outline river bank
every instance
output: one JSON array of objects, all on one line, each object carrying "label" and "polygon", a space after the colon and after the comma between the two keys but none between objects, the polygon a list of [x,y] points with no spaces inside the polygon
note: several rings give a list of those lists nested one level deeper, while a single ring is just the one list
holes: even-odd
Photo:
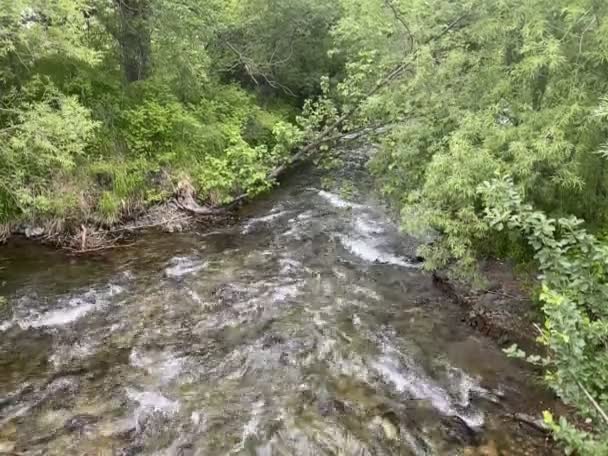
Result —
[{"label": "river bank", "polygon": [[515,344],[531,353],[536,353],[542,350],[536,340],[539,335],[539,325],[542,325],[542,315],[538,306],[531,297],[530,285],[524,286],[522,279],[515,274],[515,267],[507,261],[493,259],[479,260],[479,272],[488,286],[481,288],[472,286],[468,283],[450,279],[447,274],[438,271],[433,274],[434,283],[440,289],[451,299],[463,309],[463,318],[470,326],[486,336],[496,341],[500,346],[505,347]]}]

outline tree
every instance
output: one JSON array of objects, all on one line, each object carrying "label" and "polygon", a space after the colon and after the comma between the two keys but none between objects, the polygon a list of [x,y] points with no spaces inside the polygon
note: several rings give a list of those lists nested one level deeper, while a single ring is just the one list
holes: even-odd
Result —
[{"label": "tree", "polygon": [[152,64],[151,59],[151,27],[150,23],[152,11],[152,6],[150,0],[115,0],[119,22],[117,37],[121,50],[121,61],[126,81],[133,82],[146,79],[150,74]]}]

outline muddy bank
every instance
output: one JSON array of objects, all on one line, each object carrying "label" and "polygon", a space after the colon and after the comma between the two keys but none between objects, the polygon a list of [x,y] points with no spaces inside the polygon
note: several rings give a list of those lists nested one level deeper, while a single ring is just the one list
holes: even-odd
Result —
[{"label": "muddy bank", "polygon": [[212,208],[198,204],[192,187],[188,185],[180,185],[171,199],[163,203],[127,213],[112,223],[104,223],[84,220],[81,222],[53,219],[35,222],[13,223],[0,225],[0,245],[12,241],[30,241],[48,245],[76,253],[87,254],[122,246],[134,240],[138,233],[153,230],[166,233],[175,233],[187,231],[205,231],[212,227],[218,228],[236,222],[235,207]]},{"label": "muddy bank", "polygon": [[463,309],[462,320],[484,335],[496,341],[500,346],[505,347],[516,344],[525,350],[535,353],[543,350],[536,340],[539,334],[537,324],[542,324],[542,316],[540,310],[531,297],[531,292],[515,274],[513,264],[493,259],[481,261],[480,270],[488,285],[481,289],[476,289],[465,283],[449,278],[445,272],[434,272],[433,277],[433,284]]}]

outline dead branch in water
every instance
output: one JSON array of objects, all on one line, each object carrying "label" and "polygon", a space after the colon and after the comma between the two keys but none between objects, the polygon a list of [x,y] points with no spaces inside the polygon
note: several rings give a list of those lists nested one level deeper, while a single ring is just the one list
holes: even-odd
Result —
[{"label": "dead branch in water", "polygon": [[190,222],[193,218],[189,216],[177,216],[172,218],[162,220],[158,222],[148,224],[123,226],[109,230],[108,233],[133,232],[141,230],[160,227],[169,225],[175,222]]},{"label": "dead branch in water", "polygon": [[126,248],[135,245],[135,242],[130,243],[126,244],[122,243],[117,243],[120,241],[116,239],[115,243],[110,244],[94,248],[82,249],[76,249],[68,247],[64,247],[64,251],[65,250],[71,253],[78,254],[85,254],[103,251],[112,249],[121,248]]},{"label": "dead branch in water", "polygon": [[513,420],[527,425],[542,433],[547,433],[551,432],[551,428],[544,423],[544,422],[529,415],[521,413],[514,413],[512,414],[508,414],[505,416]]}]

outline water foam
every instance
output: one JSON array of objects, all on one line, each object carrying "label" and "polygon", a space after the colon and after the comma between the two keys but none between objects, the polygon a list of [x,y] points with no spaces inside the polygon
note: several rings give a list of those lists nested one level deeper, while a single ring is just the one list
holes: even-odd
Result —
[{"label": "water foam", "polygon": [[246,222],[241,231],[242,234],[248,234],[253,231],[256,226],[260,224],[268,224],[290,213],[290,211],[286,211],[280,210],[281,211],[272,212],[265,216],[250,219]]},{"label": "water foam", "polygon": [[170,266],[165,268],[165,275],[170,278],[180,278],[186,275],[193,274],[201,270],[208,265],[200,260],[200,259],[192,257],[181,257],[175,257],[170,260]]},{"label": "water foam", "polygon": [[138,391],[128,387],[126,390],[127,397],[131,400],[138,403],[140,407],[137,411],[136,415],[147,412],[160,412],[169,415],[173,415],[179,411],[180,406],[178,401],[171,400],[157,392],[149,391]]},{"label": "water foam", "polygon": [[[97,290],[91,290],[79,296],[73,297],[68,299],[64,298],[59,300],[60,307],[44,311],[39,311],[28,308],[26,311],[28,316],[21,318],[16,317],[0,324],[0,331],[6,331],[15,325],[19,326],[22,330],[64,326],[74,322],[93,312],[102,308],[108,304],[111,298],[124,292],[124,288],[118,285],[110,284],[105,289]],[[32,303],[27,303],[28,307]]]},{"label": "water foam", "polygon": [[352,202],[350,202],[333,193],[328,192],[323,190],[319,190],[318,195],[320,196],[328,202],[333,206],[339,208],[352,208],[361,207],[360,205]]},{"label": "water foam", "polygon": [[484,415],[480,412],[474,411],[470,413],[461,413],[455,406],[465,407],[469,405],[467,392],[466,401],[462,393],[462,388],[466,388],[470,389],[472,382],[468,385],[460,384],[461,392],[455,404],[449,392],[444,389],[434,381],[421,374],[408,369],[402,369],[396,360],[388,356],[381,356],[378,360],[371,363],[371,367],[375,370],[388,382],[392,384],[398,392],[408,394],[415,398],[429,401],[433,407],[446,416],[458,416],[469,426],[474,428],[483,426],[484,420]]},{"label": "water foam", "polygon": [[376,245],[375,240],[354,238],[344,235],[340,235],[338,238],[346,249],[356,256],[363,260],[368,262],[390,264],[408,268],[419,268],[419,265],[413,263],[404,258],[382,250]]},{"label": "water foam", "polygon": [[130,364],[134,367],[144,369],[150,375],[157,378],[162,384],[169,382],[180,375],[184,367],[184,359],[176,357],[170,353],[143,353],[134,349],[131,353],[129,357]]}]

